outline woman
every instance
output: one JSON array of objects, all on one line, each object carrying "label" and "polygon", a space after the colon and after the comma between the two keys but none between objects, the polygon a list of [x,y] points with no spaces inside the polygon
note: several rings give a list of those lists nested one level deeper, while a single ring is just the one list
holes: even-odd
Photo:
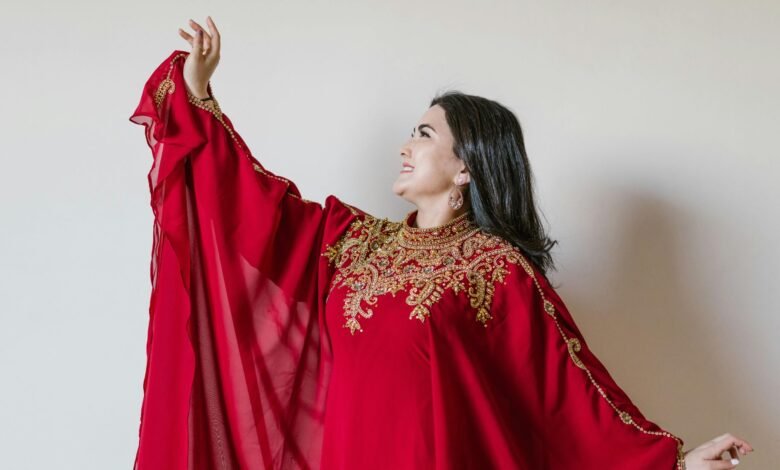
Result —
[{"label": "woman", "polygon": [[192,51],[175,51],[151,74],[131,122],[143,125],[154,160],[148,176],[155,219],[151,269],[152,289],[144,398],[135,469],[286,468],[361,469],[401,468],[438,469],[724,469],[753,448],[744,440],[727,433],[684,453],[681,440],[645,418],[591,352],[566,307],[545,276],[553,243],[544,235],[534,206],[531,176],[518,121],[505,107],[482,98],[452,92],[435,98],[401,151],[402,170],[392,190],[418,208],[397,222],[377,218],[330,195],[323,205],[304,199],[291,181],[272,173],[256,160],[214,98],[209,80],[219,60],[220,33],[208,17],[209,33],[192,20],[195,37],[180,29]]}]

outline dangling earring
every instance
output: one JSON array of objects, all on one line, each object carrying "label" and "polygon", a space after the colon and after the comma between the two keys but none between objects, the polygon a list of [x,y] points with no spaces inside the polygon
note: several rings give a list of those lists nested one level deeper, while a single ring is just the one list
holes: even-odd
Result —
[{"label": "dangling earring", "polygon": [[[464,200],[463,195],[459,188],[457,186],[449,193],[449,204],[452,209],[456,210],[460,208],[463,204]],[[455,194],[452,194],[454,190]]]},{"label": "dangling earring", "polygon": [[462,175],[458,175],[455,181],[456,186],[454,188],[455,195],[452,190],[449,195],[449,203],[450,207],[456,210],[460,208],[463,204],[464,200],[463,195],[459,187],[461,185],[465,183],[465,177]]}]

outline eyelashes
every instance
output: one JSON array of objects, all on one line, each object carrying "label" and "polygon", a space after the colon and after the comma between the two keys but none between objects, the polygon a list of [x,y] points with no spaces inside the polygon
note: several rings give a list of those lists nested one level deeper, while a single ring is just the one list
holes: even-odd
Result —
[{"label": "eyelashes", "polygon": [[[424,131],[420,131],[420,134],[426,137],[430,137],[429,134]],[[412,138],[414,137],[414,133],[412,132],[411,136]]]}]

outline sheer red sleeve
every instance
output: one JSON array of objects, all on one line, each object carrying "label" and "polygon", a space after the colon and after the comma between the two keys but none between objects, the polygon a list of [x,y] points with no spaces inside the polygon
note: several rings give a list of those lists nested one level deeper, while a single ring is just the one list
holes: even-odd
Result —
[{"label": "sheer red sleeve", "polygon": [[613,379],[605,367],[590,349],[562,300],[537,268],[524,257],[517,256],[514,263],[507,263],[510,272],[504,285],[497,287],[493,308],[495,318],[486,339],[490,368],[498,379],[502,396],[512,398],[506,402],[504,412],[511,426],[517,427],[516,436],[522,436],[518,445],[526,447],[526,455],[534,456],[536,468],[563,469],[629,469],[639,470],[684,469],[681,439],[648,420]]},{"label": "sheer red sleeve", "polygon": [[135,469],[263,468],[313,468],[319,464],[324,398],[330,373],[331,351],[322,316],[324,293],[332,273],[320,255],[362,212],[330,195],[323,205],[303,199],[294,183],[265,169],[253,156],[216,100],[202,102],[186,91],[181,67],[189,52],[176,50],[156,68],[146,83],[131,122],[142,125],[153,159],[148,178],[154,220],[150,272],[152,286],[143,400]]}]

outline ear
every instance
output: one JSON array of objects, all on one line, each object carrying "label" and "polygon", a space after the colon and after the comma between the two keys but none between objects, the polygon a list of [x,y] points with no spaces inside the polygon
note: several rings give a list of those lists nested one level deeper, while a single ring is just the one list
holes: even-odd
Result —
[{"label": "ear", "polygon": [[461,185],[468,184],[470,181],[470,175],[467,169],[466,169],[464,165],[459,172],[456,175],[454,179],[454,183],[459,186]]}]

